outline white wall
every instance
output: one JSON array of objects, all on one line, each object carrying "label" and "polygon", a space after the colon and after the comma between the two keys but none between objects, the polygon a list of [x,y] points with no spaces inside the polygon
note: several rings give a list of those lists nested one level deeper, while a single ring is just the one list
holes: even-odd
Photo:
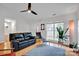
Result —
[{"label": "white wall", "polygon": [[[4,40],[4,30],[3,30],[4,29],[4,18],[5,18],[5,15],[4,14],[6,14],[6,12],[4,10],[2,10],[2,8],[0,8],[0,41],[3,41]],[[1,6],[0,6],[1,7]]]},{"label": "white wall", "polygon": [[[78,26],[79,24],[79,8],[78,6],[77,15],[77,20],[78,18],[77,22],[78,20]],[[79,29],[78,32],[77,37],[78,35],[77,39],[78,37],[78,45],[79,43]],[[78,28],[79,28],[79,26],[77,27]]]},{"label": "white wall", "polygon": [[16,32],[20,31],[20,32],[24,31],[28,31],[28,28],[26,27],[28,27],[26,22],[22,21],[25,19],[18,17],[20,16],[16,17],[18,16],[14,16],[16,15],[10,12],[12,11],[7,10],[7,8],[1,5],[0,6],[0,41],[4,41],[5,36],[3,35],[5,34],[4,31],[4,20],[10,18],[8,19],[16,20],[16,24],[17,22],[16,26],[17,28]]},{"label": "white wall", "polygon": [[19,19],[19,20],[16,21],[16,32],[29,32],[29,27],[28,23],[24,21]]},{"label": "white wall", "polygon": [[[66,15],[63,15],[55,17],[51,17],[46,19],[42,19],[41,17],[41,19],[37,19],[37,21],[32,21],[36,19],[29,20],[31,19],[29,18],[25,18],[27,19],[22,18],[17,15],[16,17],[15,14],[11,13],[11,11],[7,11],[5,7],[3,9],[3,6],[0,6],[0,32],[3,36],[4,30],[4,19],[7,18],[11,18],[16,20],[16,32],[33,32],[33,33],[37,31],[41,32],[40,31],[42,32],[42,35],[45,39],[46,37],[46,31],[45,30],[43,31],[40,30],[41,26],[40,28],[40,24],[54,23],[57,22],[64,22],[65,24],[64,28],[65,27],[68,27],[69,20],[72,18],[74,19],[75,23],[75,31],[74,36],[75,34],[74,39],[78,39],[77,38],[78,36],[77,33],[77,26],[76,28],[77,24],[77,18],[73,17],[77,15],[74,13]],[[76,41],[77,41],[78,40],[76,40]]]},{"label": "white wall", "polygon": [[3,19],[0,15],[0,41],[3,41],[4,37],[3,30],[4,26],[3,28]]},{"label": "white wall", "polygon": [[[29,26],[30,28],[31,33],[32,32],[36,32],[37,30],[36,31],[37,27],[39,28],[38,31],[43,33],[42,34],[42,35],[45,39],[46,37],[46,30],[42,30],[41,32],[40,28],[40,25],[43,24],[53,23],[58,22],[64,22],[65,26],[63,27],[67,28],[69,25],[69,20],[74,19],[75,25],[74,34],[73,32],[74,36],[70,36],[73,38],[70,40],[73,40],[69,43],[73,43],[73,41],[77,42],[78,40],[77,36],[78,38],[77,31],[77,26],[76,28],[77,24],[77,18],[75,13],[71,13],[73,14],[63,15],[56,17],[50,17],[52,18],[38,20],[37,22],[32,22],[34,21],[30,22]],[[30,26],[30,24],[31,24],[31,25]]]},{"label": "white wall", "polygon": [[0,6],[0,41],[4,41],[4,37],[5,39],[4,34],[4,20],[7,18],[12,18],[12,14],[8,11],[7,12],[6,8],[1,5]]},{"label": "white wall", "polygon": [[73,37],[75,42],[78,42],[78,17],[76,16],[74,16],[74,21],[75,25],[73,26],[75,26],[74,31],[74,37]]},{"label": "white wall", "polygon": [[79,18],[78,20],[78,46],[79,44]]}]

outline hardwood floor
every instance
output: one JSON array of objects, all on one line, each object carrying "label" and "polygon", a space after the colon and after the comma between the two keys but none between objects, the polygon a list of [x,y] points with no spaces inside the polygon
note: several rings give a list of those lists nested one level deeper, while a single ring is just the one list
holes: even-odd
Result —
[{"label": "hardwood floor", "polygon": [[[16,56],[23,56],[28,53],[29,51],[38,46],[37,45],[39,45],[42,44],[43,42],[39,40],[37,40],[36,43],[28,47],[25,48],[14,53],[16,54]],[[65,54],[66,54],[66,56],[78,56],[79,55],[73,52],[73,49],[70,48],[65,46],[62,46],[65,49]],[[2,54],[2,53],[10,53],[11,51],[4,51],[4,52],[2,52],[0,51],[0,54]],[[0,44],[0,48],[4,48],[4,44]],[[55,45],[54,43],[51,43]],[[10,45],[10,44],[9,44]],[[57,45],[57,44],[56,45]],[[9,46],[8,46],[9,47]]]},{"label": "hardwood floor", "polygon": [[43,43],[42,41],[38,42],[37,42],[34,44],[21,50],[16,52],[15,52],[17,56],[23,56],[29,52],[31,50],[36,47],[38,46],[36,45],[39,45]]},{"label": "hardwood floor", "polygon": [[65,49],[65,55],[68,56],[79,56],[79,53],[77,53],[73,52],[73,49],[68,47],[67,45],[63,45],[56,43],[49,42],[48,45],[57,47]]},{"label": "hardwood floor", "polygon": [[[3,49],[4,47],[4,43],[2,41],[0,44],[0,48]],[[4,51],[0,51],[0,54],[4,53],[2,52]]]},{"label": "hardwood floor", "polygon": [[4,42],[1,42],[0,44],[0,48],[4,48]]},{"label": "hardwood floor", "polygon": [[[16,52],[13,52],[17,55],[15,56],[23,56],[31,50],[36,47],[38,46],[36,45],[39,45],[43,43],[39,38],[37,41],[36,39],[36,43],[30,46]],[[0,44],[1,52],[0,50],[0,55],[11,53],[11,46],[9,41],[7,41]],[[2,51],[2,49],[3,49],[3,50]],[[4,49],[5,49],[5,50],[4,51]]]},{"label": "hardwood floor", "polygon": [[[17,56],[21,56],[27,54],[27,53],[38,45],[42,44],[43,42],[40,43],[40,42],[37,43],[29,47],[23,49],[17,52],[15,52]],[[70,48],[65,46],[60,47],[65,49],[65,55],[68,56],[77,56],[79,55],[75,53],[74,54],[73,49]],[[53,44],[53,43],[52,42],[52,44]]]},{"label": "hardwood floor", "polygon": [[74,51],[73,53],[73,49],[65,46],[62,47],[64,47],[66,56],[78,56],[78,53],[77,55]]}]

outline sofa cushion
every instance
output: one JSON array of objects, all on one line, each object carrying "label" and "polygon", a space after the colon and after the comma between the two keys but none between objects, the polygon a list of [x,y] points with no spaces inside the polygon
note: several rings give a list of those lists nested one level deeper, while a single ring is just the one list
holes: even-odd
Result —
[{"label": "sofa cushion", "polygon": [[19,44],[25,44],[29,42],[27,41],[23,41],[19,42]]},{"label": "sofa cushion", "polygon": [[15,34],[15,39],[24,38],[23,35],[24,34]]}]

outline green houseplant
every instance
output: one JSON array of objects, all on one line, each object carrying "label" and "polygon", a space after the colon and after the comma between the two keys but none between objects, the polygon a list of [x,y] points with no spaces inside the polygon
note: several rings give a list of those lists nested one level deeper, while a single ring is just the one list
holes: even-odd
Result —
[{"label": "green houseplant", "polygon": [[79,50],[78,47],[78,43],[74,42],[73,43],[73,51],[75,51],[75,52]]},{"label": "green houseplant", "polygon": [[58,38],[58,42],[62,42],[66,40],[67,39],[67,35],[66,34],[69,28],[68,28],[64,30],[60,25],[58,28],[57,26]]},{"label": "green houseplant", "polygon": [[76,49],[78,48],[78,45],[77,47],[78,43],[73,43],[73,48],[77,48]]}]

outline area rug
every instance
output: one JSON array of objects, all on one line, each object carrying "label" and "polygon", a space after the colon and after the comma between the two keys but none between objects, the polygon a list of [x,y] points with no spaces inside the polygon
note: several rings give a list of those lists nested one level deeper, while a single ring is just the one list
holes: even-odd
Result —
[{"label": "area rug", "polygon": [[56,47],[43,44],[43,45],[38,46],[30,51],[30,52],[27,53],[26,56],[65,56],[65,50],[62,48],[60,48]]}]

